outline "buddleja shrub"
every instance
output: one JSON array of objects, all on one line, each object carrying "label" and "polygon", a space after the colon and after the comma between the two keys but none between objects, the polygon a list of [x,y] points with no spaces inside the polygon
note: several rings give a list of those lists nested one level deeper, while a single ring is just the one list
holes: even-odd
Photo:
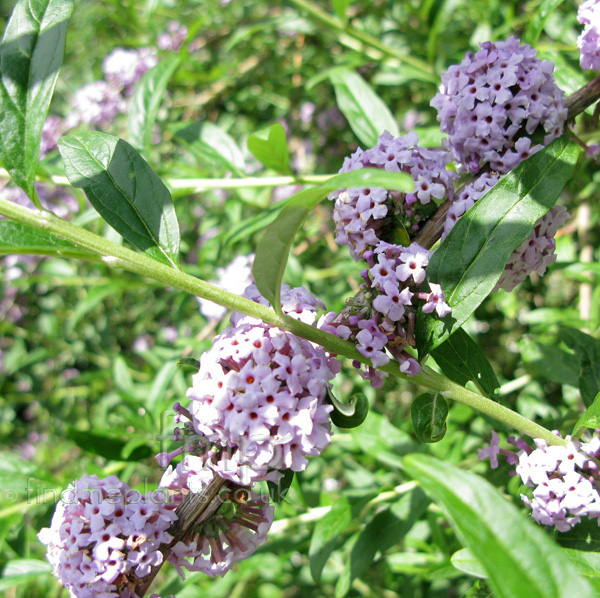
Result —
[{"label": "buddleja shrub", "polygon": [[[503,441],[497,431],[478,457],[497,469],[501,456],[521,479],[521,510],[479,476],[425,454],[404,455],[399,465],[411,481],[403,492],[415,492],[418,485],[441,506],[463,547],[453,555],[454,568],[487,579],[494,596],[521,597],[594,596],[600,569],[594,550],[600,518],[600,438],[596,433],[600,395],[600,340],[571,327],[560,336],[579,361],[581,408],[576,424],[551,431],[498,402],[498,380],[486,356],[462,326],[487,297],[499,289],[512,290],[530,275],[542,276],[556,259],[555,234],[570,218],[566,208],[555,204],[573,176],[585,144],[568,131],[573,120],[600,97],[598,79],[566,98],[554,77],[554,65],[516,37],[482,43],[441,74],[438,93],[430,100],[443,134],[441,147],[421,145],[416,130],[401,136],[389,110],[358,74],[338,69],[331,76],[339,106],[365,148],[354,149],[338,173],[300,190],[269,212],[270,224],[257,246],[254,260],[242,256],[220,273],[226,290],[187,274],[180,263],[180,229],[170,191],[142,155],[149,157],[162,94],[182,60],[187,29],[173,22],[157,43],[168,55],[160,61],[154,49],[116,50],[103,63],[105,78],[75,92],[71,113],[64,121],[47,115],[62,56],[72,2],[65,0],[18,1],[0,47],[1,157],[5,170],[17,186],[0,200],[1,252],[78,258],[130,271],[199,298],[203,312],[216,322],[230,309],[234,313],[203,354],[180,362],[195,371],[186,397],[174,405],[173,449],[156,455],[156,466],[165,469],[158,487],[142,493],[114,476],[83,472],[62,494],[50,525],[38,532],[57,580],[75,597],[144,596],[161,567],[169,561],[184,579],[187,571],[220,577],[266,542],[276,509],[294,478],[329,447],[335,429],[362,426],[370,403],[361,393],[346,402],[334,396],[333,381],[349,359],[358,374],[379,390],[388,376],[406,379],[426,390],[412,402],[411,415],[415,435],[422,443],[438,443],[445,435],[450,402],[461,402],[519,434]],[[336,243],[349,249],[361,286],[340,312],[331,311],[312,293],[282,283],[290,250],[306,217],[327,196],[331,201]],[[57,139],[65,175],[72,186],[82,190],[99,215],[135,249],[115,243],[59,216],[45,188],[36,183],[40,154],[53,153]],[[335,589],[342,597],[380,551],[399,541],[427,505],[421,498],[418,514],[399,518],[382,510],[357,538]],[[311,571],[317,582],[339,535],[360,519],[360,512],[344,497],[317,524],[309,551]],[[290,176],[290,156],[283,127],[277,124],[248,138],[248,150],[267,167]],[[579,9],[581,68],[600,70],[600,1],[589,0]],[[244,187],[235,143],[227,155],[203,141],[201,151],[223,162]],[[581,525],[591,541],[579,550],[564,548],[553,540]],[[128,111],[128,142],[101,131],[122,111]],[[528,32],[533,40],[556,3],[544,3]],[[345,26],[309,3],[297,2],[315,18]],[[4,577],[24,580],[36,570],[15,571],[13,566]],[[377,48],[378,41],[349,27],[348,33]],[[425,364],[432,355],[438,369]]]}]

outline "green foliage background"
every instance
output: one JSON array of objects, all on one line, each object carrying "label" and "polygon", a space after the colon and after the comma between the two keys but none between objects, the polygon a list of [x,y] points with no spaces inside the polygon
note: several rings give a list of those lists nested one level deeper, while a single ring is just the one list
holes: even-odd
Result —
[{"label": "green foliage background", "polygon": [[[79,1],[69,26],[64,62],[50,113],[67,116],[70,96],[82,85],[101,78],[102,59],[116,47],[152,46],[171,19],[185,23],[200,49],[181,52],[181,63],[170,80],[156,117],[160,139],[145,157],[163,179],[223,178],[231,167],[182,141],[182,129],[211,123],[232,137],[257,176],[272,176],[245,150],[248,137],[278,121],[285,125],[295,175],[334,174],[360,142],[336,106],[336,96],[328,75],[352,68],[372,85],[404,132],[415,126],[424,145],[438,145],[440,138],[433,110],[427,105],[437,90],[440,73],[480,42],[514,35],[536,41],[540,56],[557,62],[556,78],[568,94],[588,80],[578,69],[576,7],[573,2],[442,0],[320,3],[327,15],[344,14],[337,27],[310,16],[302,2],[243,2]],[[50,521],[58,491],[84,473],[117,474],[137,489],[153,488],[162,475],[151,456],[169,446],[172,403],[184,399],[191,374],[175,365],[182,357],[198,357],[209,347],[215,329],[200,313],[195,298],[129,274],[75,261],[42,259],[32,268],[23,262],[28,275],[8,281],[8,268],[0,267],[0,303],[9,285],[19,289],[11,305],[21,316],[0,318],[0,346],[4,363],[0,375],[0,567],[18,559],[44,559],[44,550],[34,535]],[[462,547],[441,511],[400,470],[401,457],[410,452],[426,452],[489,478],[520,506],[517,480],[478,461],[475,450],[487,444],[492,424],[462,405],[451,404],[447,434],[440,443],[425,446],[417,441],[410,422],[410,402],[422,391],[392,378],[376,393],[347,367],[335,383],[338,397],[363,391],[373,407],[363,427],[336,433],[332,446],[295,479],[289,494],[277,510],[275,529],[264,548],[219,581],[192,574],[184,585],[166,566],[156,586],[161,595],[274,598],[348,596],[426,598],[466,595],[475,581],[452,566],[449,557]],[[575,177],[559,201],[575,216],[588,205],[588,221],[572,219],[558,237],[558,261],[544,278],[528,280],[510,294],[498,292],[485,301],[465,325],[492,363],[501,385],[504,403],[550,427],[569,431],[580,415],[579,364],[560,327],[583,329],[600,337],[599,178],[595,162],[581,160]],[[234,190],[172,191],[182,233],[182,265],[186,271],[210,280],[237,255],[252,253],[265,227],[264,211],[276,203],[278,189],[262,187]],[[343,248],[335,247],[330,205],[325,201],[311,214],[292,253],[285,280],[293,286],[306,286],[332,310],[339,310],[360,285],[358,268]],[[56,581],[45,572],[15,585],[0,577],[8,597],[60,595]],[[113,240],[119,240],[80,194],[78,221]],[[587,142],[600,142],[591,113],[578,122],[578,135]],[[57,153],[42,162],[41,176],[64,173]],[[385,52],[342,30],[345,22],[383,44]],[[122,116],[105,132],[127,139],[127,117]],[[324,513],[337,513],[335,533],[328,537]],[[558,5],[541,27],[540,10],[550,5]],[[580,262],[586,246],[592,247],[593,265]],[[6,20],[14,3],[0,2],[0,15]],[[429,71],[403,59],[403,54],[423,62]],[[322,573],[315,575],[315,554],[321,554]],[[579,299],[591,296],[591,309],[586,313]],[[314,114],[309,123],[301,117],[310,109]]]}]

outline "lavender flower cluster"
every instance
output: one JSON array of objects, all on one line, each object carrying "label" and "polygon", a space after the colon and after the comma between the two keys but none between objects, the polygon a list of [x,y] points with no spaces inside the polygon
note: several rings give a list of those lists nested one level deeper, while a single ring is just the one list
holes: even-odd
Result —
[{"label": "lavender flower cluster", "polygon": [[539,143],[533,145],[525,135],[533,135],[540,127],[544,135],[543,142],[544,146],[561,134],[567,115],[563,92],[556,86],[553,76],[554,64],[536,58],[536,51],[526,44],[522,44],[512,35],[507,41],[484,42],[475,54],[468,52],[460,65],[453,65],[442,76],[442,86],[430,104],[437,109],[441,130],[449,135],[449,145],[461,169],[473,173],[478,172],[484,163],[489,163],[493,170],[503,174],[512,169],[524,158],[543,148]]},{"label": "lavender flower cluster", "polygon": [[114,89],[123,90],[126,95],[131,94],[137,81],[149,70],[155,66],[158,62],[155,50],[149,47],[144,47],[137,49],[126,49],[118,47],[105,57],[102,68],[106,80]]},{"label": "lavender flower cluster", "polygon": [[415,192],[406,194],[379,188],[353,188],[334,192],[329,197],[335,201],[334,218],[336,225],[336,243],[348,246],[352,257],[358,261],[366,250],[375,248],[381,241],[390,241],[389,235],[396,225],[397,217],[401,218],[403,225],[413,233],[419,229],[419,223],[423,218],[420,206],[427,206],[433,198],[453,197],[453,181],[457,175],[445,167],[452,157],[447,151],[426,149],[418,146],[418,135],[413,132],[395,139],[387,130],[379,137],[376,146],[366,150],[359,149],[344,161],[340,174],[367,167],[384,169],[393,172],[405,172],[411,175],[415,183]]},{"label": "lavender flower cluster", "polygon": [[[380,136],[376,145],[368,150],[359,149],[350,157],[346,159],[340,172],[347,172],[365,167],[378,168],[410,174],[416,184],[414,192],[406,194],[381,188],[360,188],[340,190],[329,196],[335,200],[334,215],[338,243],[349,246],[352,257],[356,260],[363,259],[369,267],[362,272],[362,293],[348,303],[349,312],[339,315],[328,313],[319,324],[319,328],[355,342],[360,353],[371,360],[372,365],[359,372],[377,388],[382,386],[385,373],[374,369],[390,361],[385,348],[399,361],[401,371],[410,376],[417,375],[421,370],[419,363],[406,349],[415,345],[414,332],[418,299],[425,302],[422,309],[427,313],[436,312],[440,318],[451,312],[440,286],[429,282],[430,293],[419,290],[426,277],[425,269],[429,262],[431,252],[414,242],[410,243],[411,236],[420,229],[420,223],[437,207],[431,199],[453,198],[453,182],[457,175],[445,167],[451,157],[447,151],[426,149],[418,146],[418,135],[413,132],[396,139],[386,131]],[[360,369],[360,362],[355,362],[354,366]]]},{"label": "lavender flower cluster", "polygon": [[100,479],[95,475],[86,475],[64,491],[55,511],[50,528],[43,528],[37,537],[48,547],[47,556],[54,569],[54,574],[69,591],[74,598],[117,598],[126,587],[130,596],[136,596],[130,586],[132,579],[145,577],[153,567],[162,564],[163,555],[159,548],[173,539],[167,530],[177,518],[175,511],[176,503],[168,501],[168,491],[162,490],[142,495],[114,476]]},{"label": "lavender flower cluster", "polygon": [[567,221],[569,217],[567,210],[562,206],[553,206],[549,212],[538,220],[530,237],[514,251],[509,260],[502,275],[495,288],[496,291],[501,288],[510,292],[518,284],[524,281],[534,271],[540,275],[544,275],[548,265],[556,261],[557,257],[555,253],[556,244],[554,238],[559,227]]},{"label": "lavender flower cluster", "polygon": [[[76,91],[71,98],[71,110],[62,127],[66,130],[85,124],[100,127],[108,127],[118,115],[126,111],[128,106],[128,98],[132,93],[136,84],[144,74],[159,63],[156,49],[152,47],[143,47],[135,49],[127,49],[118,47],[105,57],[102,66],[104,79],[88,83]],[[167,27],[167,31],[159,36],[157,44],[160,49],[178,52],[187,37],[187,27],[176,22],[170,22]]]},{"label": "lavender flower cluster", "polygon": [[503,454],[526,486],[532,489],[528,494],[521,494],[521,499],[532,511],[533,518],[540,524],[554,527],[561,532],[568,531],[585,517],[598,520],[600,526],[600,474],[597,461],[600,457],[600,438],[595,434],[588,443],[570,439],[566,446],[550,446],[543,440],[537,438],[534,442],[536,448],[532,449],[525,441],[511,437],[507,440],[519,450],[513,451],[500,448],[500,436],[493,431],[490,447],[479,451],[479,459],[490,458],[492,468],[498,468],[498,455]]},{"label": "lavender flower cluster", "polygon": [[[440,90],[431,103],[437,110],[442,130],[450,135],[448,143],[462,169],[476,174],[486,162],[493,172],[484,172],[464,187],[447,211],[442,240],[449,233],[459,218],[463,215],[500,180],[501,174],[509,171],[562,133],[567,114],[562,93],[554,83],[552,63],[535,58],[535,50],[511,36],[507,41],[482,43],[477,54],[467,53],[461,64],[452,66],[443,74]],[[530,237],[513,252],[496,287],[510,291],[534,271],[544,275],[548,264],[556,260],[554,236],[559,226],[567,220],[568,214],[564,208],[555,207],[537,222]],[[543,143],[534,144],[525,134],[532,135],[539,127],[545,132]]]},{"label": "lavender flower cluster", "polygon": [[[333,408],[326,403],[327,387],[342,365],[335,359],[328,357],[322,348],[290,333],[237,313],[231,317],[231,323],[213,342],[211,349],[202,355],[199,369],[187,394],[191,401],[189,411],[183,415],[200,439],[195,448],[187,437],[186,450],[202,455],[206,467],[226,479],[245,487],[266,478],[272,470],[289,469],[302,472],[308,464],[306,456],[316,456],[329,444],[331,428],[329,414]],[[313,324],[321,303],[303,289],[291,289],[285,284],[282,288],[282,305],[285,313],[306,323]],[[246,291],[246,297],[260,303],[266,303],[253,284]],[[160,456],[163,465],[175,455]]]},{"label": "lavender flower cluster", "polygon": [[157,44],[160,49],[175,52],[179,52],[185,41],[188,34],[188,30],[186,26],[176,21],[170,21],[167,26],[167,31],[163,33],[159,36]]},{"label": "lavender flower cluster", "polygon": [[584,25],[584,29],[578,38],[577,45],[580,51],[580,65],[583,70],[589,70],[600,71],[600,0],[588,0],[579,6],[577,17],[579,23]]}]

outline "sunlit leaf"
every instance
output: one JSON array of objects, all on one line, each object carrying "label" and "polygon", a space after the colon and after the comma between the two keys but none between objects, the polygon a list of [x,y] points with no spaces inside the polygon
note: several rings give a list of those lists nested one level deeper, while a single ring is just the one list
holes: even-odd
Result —
[{"label": "sunlit leaf", "polygon": [[400,134],[398,124],[389,109],[363,78],[352,70],[331,70],[330,79],[334,87],[338,107],[349,123],[356,136],[365,147],[371,147],[375,145],[379,136],[386,130],[397,138]]},{"label": "sunlit leaf", "polygon": [[561,548],[554,543],[542,529],[537,526],[512,504],[495,488],[479,476],[469,473],[455,466],[426,455],[413,454],[403,458],[404,469],[432,495],[444,510],[459,538],[476,556],[487,575],[491,586],[498,598],[521,598],[534,595],[538,598],[591,598],[595,595],[590,585],[564,556]]},{"label": "sunlit leaf", "polygon": [[573,176],[575,162],[580,152],[579,148],[564,136],[555,140],[547,147],[521,163],[517,168],[509,173],[457,221],[454,227],[433,255],[427,269],[428,279],[442,286],[447,302],[452,308],[452,313],[441,320],[420,312],[417,321],[416,338],[420,356],[424,357],[459,328],[494,288],[514,250],[529,237],[537,221],[554,205],[567,181]]},{"label": "sunlit leaf", "polygon": [[128,113],[128,140],[134,148],[148,156],[151,148],[157,114],[164,97],[168,82],[179,65],[181,58],[176,54],[163,60],[143,75],[137,84],[132,97]]},{"label": "sunlit leaf", "polygon": [[82,131],[63,138],[59,141],[59,148],[64,161],[67,175],[72,185],[83,189],[94,207],[109,224],[126,239],[155,259],[174,266],[178,266],[180,237],[178,223],[170,194],[165,185],[133,147],[124,141],[110,135],[94,131]]},{"label": "sunlit leaf", "polygon": [[67,25],[74,4],[73,0],[20,0],[15,6],[0,46],[0,159],[15,181],[40,208],[34,186],[39,157],[42,132],[63,57]]}]

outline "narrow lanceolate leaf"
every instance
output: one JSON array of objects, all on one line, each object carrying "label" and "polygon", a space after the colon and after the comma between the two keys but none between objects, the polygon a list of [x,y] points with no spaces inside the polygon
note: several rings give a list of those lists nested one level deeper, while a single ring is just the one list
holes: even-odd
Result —
[{"label": "narrow lanceolate leaf", "polygon": [[366,81],[359,75],[352,71],[335,70],[330,73],[330,79],[334,87],[338,107],[348,121],[353,131],[362,144],[366,147],[371,147],[375,145],[380,134],[386,130],[396,137],[400,135],[398,124],[389,109]]},{"label": "narrow lanceolate leaf", "polygon": [[582,415],[573,428],[573,436],[577,437],[587,428],[592,429],[596,429],[600,428],[600,392],[599,392],[592,403],[587,409],[586,412]]},{"label": "narrow lanceolate leaf", "polygon": [[82,131],[59,140],[59,148],[64,161],[67,176],[72,185],[83,189],[93,206],[108,223],[127,240],[155,259],[174,266],[178,266],[180,237],[178,223],[170,194],[165,185],[133,147],[121,139],[96,131]]},{"label": "narrow lanceolate leaf", "polygon": [[0,577],[0,590],[4,591],[17,585],[23,583],[30,581],[35,578],[42,576],[49,576],[52,572],[52,565],[46,561],[31,559],[15,559],[8,562],[4,568]]},{"label": "narrow lanceolate leaf", "polygon": [[428,279],[442,286],[448,303],[452,308],[452,313],[440,321],[420,312],[417,321],[417,344],[420,356],[424,357],[448,338],[455,330],[459,328],[495,287],[512,252],[529,237],[536,222],[554,205],[567,181],[572,177],[580,149],[563,136],[553,142],[546,148],[523,162],[514,170],[508,174],[458,220],[455,226],[433,255],[427,270]]},{"label": "narrow lanceolate leaf", "polygon": [[355,187],[382,187],[389,189],[410,192],[414,186],[414,182],[408,174],[375,169],[360,169],[334,176],[319,186],[302,191],[291,197],[267,230],[258,245],[253,268],[253,275],[259,291],[273,306],[275,310],[280,310],[280,288],[290,249],[296,235],[305,219],[311,211],[328,193],[339,189]]},{"label": "narrow lanceolate leaf", "polygon": [[371,519],[359,534],[343,570],[338,579],[335,590],[335,598],[341,598],[347,594],[354,579],[364,574],[371,566],[377,553],[382,553],[401,541],[417,520],[421,517],[430,501],[421,489],[417,488],[410,493],[405,495],[388,509],[380,512]]},{"label": "narrow lanceolate leaf", "polygon": [[225,130],[210,122],[197,122],[175,131],[175,137],[183,143],[202,165],[218,166],[222,169],[231,170],[240,176],[244,176],[245,161],[241,150],[236,142]]},{"label": "narrow lanceolate leaf", "polygon": [[285,130],[280,123],[275,123],[265,130],[257,132],[249,137],[247,141],[247,145],[249,150],[266,168],[270,168],[282,174],[292,174],[289,162],[290,158],[287,143]]},{"label": "narrow lanceolate leaf", "polygon": [[169,81],[180,62],[180,58],[177,54],[162,61],[144,75],[137,84],[134,92],[129,110],[128,121],[128,139],[134,148],[148,156],[152,145],[153,130],[159,108],[164,96]]},{"label": "narrow lanceolate leaf", "polygon": [[415,454],[404,457],[403,464],[407,473],[420,483],[426,491],[432,495],[444,510],[459,538],[477,557],[497,598],[520,598],[532,596],[539,598],[591,598],[595,595],[588,581],[581,577],[572,563],[564,557],[564,551],[552,541],[549,536],[502,496],[498,490],[478,476],[464,471],[457,467],[429,456]]},{"label": "narrow lanceolate leaf", "polygon": [[492,397],[500,385],[489,361],[476,342],[462,328],[457,331],[431,353],[444,374],[454,381],[464,386],[469,381],[474,382],[488,397]]},{"label": "narrow lanceolate leaf", "polygon": [[417,397],[411,405],[411,418],[415,434],[419,441],[427,443],[436,443],[443,439],[447,430],[446,422],[449,410],[448,404],[445,398],[440,394],[425,393]]},{"label": "narrow lanceolate leaf", "polygon": [[535,46],[547,20],[552,14],[563,2],[563,0],[542,0],[540,6],[536,9],[535,13],[529,23],[522,39],[523,42]]},{"label": "narrow lanceolate leaf", "polygon": [[5,32],[0,48],[0,159],[17,184],[22,187],[37,206],[41,207],[35,193],[34,182],[38,163],[42,131],[63,57],[67,23],[73,8],[73,0],[20,0],[16,5]]},{"label": "narrow lanceolate leaf", "polygon": [[574,351],[580,366],[579,379],[579,387],[582,399],[586,406],[590,406],[600,391],[600,341],[589,335],[573,328],[562,328],[560,334],[562,340]]},{"label": "narrow lanceolate leaf", "polygon": [[20,223],[4,220],[0,221],[0,254],[59,255],[73,257],[78,256],[83,257],[92,255],[89,253],[81,250],[71,243],[63,240],[48,232]]},{"label": "narrow lanceolate leaf", "polygon": [[340,543],[341,536],[352,522],[352,513],[351,506],[347,498],[342,496],[332,505],[331,510],[322,517],[316,524],[311,539],[309,551],[309,559],[311,575],[317,584],[320,580],[322,571],[331,553]]}]

